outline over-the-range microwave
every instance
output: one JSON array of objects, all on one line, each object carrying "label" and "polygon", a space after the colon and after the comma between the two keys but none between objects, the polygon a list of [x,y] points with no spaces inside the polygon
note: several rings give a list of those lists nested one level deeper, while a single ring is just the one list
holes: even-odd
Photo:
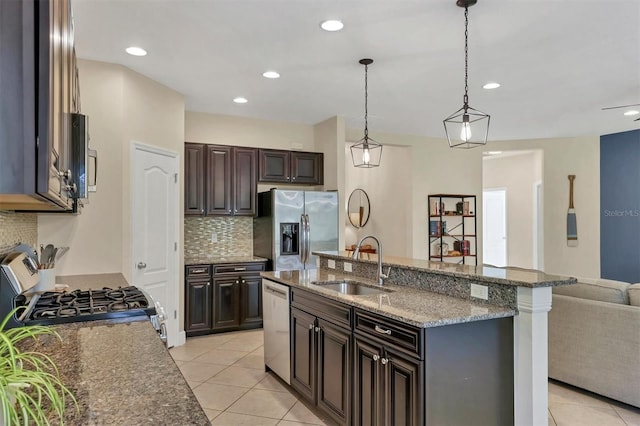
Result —
[{"label": "over-the-range microwave", "polygon": [[71,150],[72,172],[73,177],[72,181],[75,185],[74,197],[81,203],[87,202],[89,192],[96,192],[97,188],[97,151],[89,148],[88,116],[77,113],[71,113]]}]

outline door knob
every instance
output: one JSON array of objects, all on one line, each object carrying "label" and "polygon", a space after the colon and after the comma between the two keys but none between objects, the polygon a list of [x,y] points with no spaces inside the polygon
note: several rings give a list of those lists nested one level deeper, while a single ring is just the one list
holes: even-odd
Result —
[{"label": "door knob", "polygon": [[138,270],[139,269],[143,269],[147,267],[147,264],[143,262],[139,262],[137,265]]}]

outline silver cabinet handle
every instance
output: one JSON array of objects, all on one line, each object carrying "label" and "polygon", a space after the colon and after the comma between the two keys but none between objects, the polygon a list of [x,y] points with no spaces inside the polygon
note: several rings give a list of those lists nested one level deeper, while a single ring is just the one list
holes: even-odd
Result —
[{"label": "silver cabinet handle", "polygon": [[320,327],[315,327],[315,332],[319,332],[320,331]]},{"label": "silver cabinet handle", "polygon": [[392,333],[390,329],[388,330],[386,330],[377,325],[375,327],[375,331],[384,334],[391,335],[391,333]]},{"label": "silver cabinet handle", "polygon": [[139,262],[137,265],[138,270],[139,269],[143,269],[147,267],[147,264],[143,262]]},{"label": "silver cabinet handle", "polygon": [[374,354],[373,357],[373,361],[377,362],[380,358],[380,356],[376,354]]},{"label": "silver cabinet handle", "polygon": [[203,273],[207,271],[207,269],[195,269],[191,270],[191,273],[194,274],[198,274]]},{"label": "silver cabinet handle", "polygon": [[314,329],[314,324],[309,324],[309,329],[312,330]]},{"label": "silver cabinet handle", "polygon": [[384,358],[382,358],[381,361],[382,364],[385,365],[388,363],[388,359]]},{"label": "silver cabinet handle", "polygon": [[235,266],[234,271],[246,271],[247,268],[245,267],[236,267]]},{"label": "silver cabinet handle", "polygon": [[209,286],[210,286],[211,283],[209,282],[208,281],[206,285]]},{"label": "silver cabinet handle", "polygon": [[241,281],[237,280],[236,279],[235,284],[239,284],[240,282]]}]

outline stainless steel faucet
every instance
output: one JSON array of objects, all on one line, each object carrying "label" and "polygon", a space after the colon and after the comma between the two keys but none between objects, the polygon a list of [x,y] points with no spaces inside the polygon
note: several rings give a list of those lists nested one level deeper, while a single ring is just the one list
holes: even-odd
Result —
[{"label": "stainless steel faucet", "polygon": [[359,256],[359,252],[362,244],[366,239],[370,238],[374,240],[377,244],[378,267],[377,270],[377,280],[379,285],[384,285],[384,279],[388,278],[388,273],[387,275],[383,274],[382,267],[382,245],[378,238],[372,235],[368,235],[361,238],[358,243],[352,256],[352,259],[357,260]]}]

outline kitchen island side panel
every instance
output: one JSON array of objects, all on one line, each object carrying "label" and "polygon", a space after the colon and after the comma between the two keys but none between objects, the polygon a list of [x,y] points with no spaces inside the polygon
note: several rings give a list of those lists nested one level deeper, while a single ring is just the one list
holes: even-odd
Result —
[{"label": "kitchen island side panel", "polygon": [[490,320],[472,322],[426,329],[425,348],[425,415],[427,425],[508,425],[514,423],[514,391],[513,318],[502,318]]}]

